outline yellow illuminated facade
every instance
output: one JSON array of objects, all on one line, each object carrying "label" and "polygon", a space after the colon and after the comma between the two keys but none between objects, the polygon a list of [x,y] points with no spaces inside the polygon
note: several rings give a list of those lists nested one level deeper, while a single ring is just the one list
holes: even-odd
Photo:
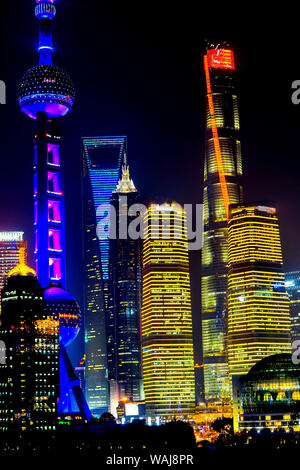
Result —
[{"label": "yellow illuminated facade", "polygon": [[230,375],[239,375],[248,373],[252,366],[262,359],[273,354],[290,352],[290,328],[289,301],[285,286],[285,281],[282,266],[282,256],[278,220],[275,208],[263,205],[248,204],[232,206],[230,212],[228,239],[228,265],[229,269],[228,282],[228,358]]},{"label": "yellow illuminated facade", "polygon": [[195,405],[195,387],[192,324],[189,266],[189,259],[185,226],[185,213],[181,206],[174,204],[150,205],[144,217],[143,270],[143,290],[142,319],[141,323],[142,335],[143,372],[146,408],[147,415],[155,416],[176,416],[187,415]]},{"label": "yellow illuminated facade", "polygon": [[252,429],[259,431],[265,428],[274,431],[280,428],[288,432],[292,431],[299,432],[300,428],[300,366],[293,363],[291,354],[281,353],[264,358],[253,366],[250,370],[247,375],[240,377],[239,394],[239,408],[235,423],[235,431],[239,432],[243,431],[248,432]]},{"label": "yellow illuminated facade", "polygon": [[242,170],[241,146],[239,132],[240,128],[238,108],[238,100],[235,87],[235,73],[234,68],[229,70],[218,65],[209,66],[209,49],[204,57],[204,66],[206,82],[206,130],[204,176],[203,202],[204,208],[204,243],[202,251],[201,292],[202,338],[204,373],[204,383],[205,399],[213,400],[218,398],[226,399],[231,397],[231,389],[226,351],[227,333],[227,274],[228,248],[227,244],[229,204],[242,202],[242,188],[241,184]]}]

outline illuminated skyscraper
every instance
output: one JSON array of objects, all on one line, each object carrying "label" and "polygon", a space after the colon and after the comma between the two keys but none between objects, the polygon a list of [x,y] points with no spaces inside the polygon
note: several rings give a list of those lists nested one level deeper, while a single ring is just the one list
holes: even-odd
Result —
[{"label": "illuminated skyscraper", "polygon": [[[125,396],[134,401],[139,401],[142,397],[141,350],[140,325],[141,305],[141,238],[135,240],[127,235],[128,227],[134,216],[127,216],[129,208],[134,204],[138,203],[138,193],[129,175],[129,168],[125,163],[122,169],[122,177],[112,196],[111,203],[115,210],[116,232],[116,238],[110,239],[110,255],[109,259],[110,283],[110,291],[107,314],[107,340],[108,374],[110,389],[110,412],[115,413],[120,400]],[[122,234],[122,229],[126,233]]]},{"label": "illuminated skyscraper", "polygon": [[4,282],[5,278],[11,270],[18,264],[19,260],[19,251],[21,244],[23,240],[23,232],[0,232],[0,291],[4,286]]},{"label": "illuminated skyscraper", "polygon": [[207,93],[206,102],[206,138],[203,199],[204,207],[204,244],[202,252],[201,308],[202,322],[202,337],[204,372],[205,399],[224,398],[230,396],[231,391],[226,353],[226,339],[227,323],[226,302],[227,280],[227,233],[228,211],[229,204],[241,202],[242,198],[241,178],[242,174],[241,151],[239,132],[239,119],[237,93],[235,85],[235,65],[233,51],[225,47],[212,46],[207,49],[204,60]]},{"label": "illuminated skyscraper", "polygon": [[300,271],[294,271],[285,273],[285,285],[287,292],[289,296],[290,304],[290,309],[291,331],[291,342],[300,341]]},{"label": "illuminated skyscraper", "polygon": [[38,282],[34,271],[26,265],[25,247],[20,247],[20,263],[10,272],[2,293],[2,324],[0,330],[0,348],[5,351],[5,361],[0,361],[0,430],[18,432],[35,430],[36,431],[50,431],[56,429],[57,413],[57,401],[59,394],[59,322],[58,315],[54,312],[48,315],[44,307],[44,293]]},{"label": "illuminated skyscraper", "polygon": [[97,226],[105,215],[97,209],[101,206],[110,204],[112,194],[117,186],[123,161],[126,151],[126,137],[90,137],[82,139],[83,157],[82,155],[83,202],[84,249],[85,291],[85,341],[86,363],[86,395],[89,406],[92,410],[102,412],[108,409],[107,357],[105,313],[107,306],[109,287],[109,239],[99,239],[97,235]]},{"label": "illuminated skyscraper", "polygon": [[287,353],[291,351],[290,334],[289,301],[285,286],[278,220],[275,208],[264,204],[251,203],[242,205],[231,205],[228,234],[228,358],[230,375],[237,375],[246,374],[251,368],[255,364],[264,357],[279,353]]},{"label": "illuminated skyscraper", "polygon": [[86,359],[85,354],[81,359],[79,364],[76,368],[75,366],[75,371],[77,376],[80,381],[80,385],[83,392],[85,395],[85,361]]},{"label": "illuminated skyscraper", "polygon": [[59,314],[60,326],[60,398],[58,408],[59,413],[70,412],[68,401],[69,393],[76,392],[76,399],[78,407],[86,419],[90,415],[82,395],[78,389],[73,387],[75,375],[66,352],[66,348],[76,337],[79,331],[80,317],[80,310],[76,301],[64,288],[66,283],[65,260],[65,219],[61,148],[61,138],[58,128],[58,120],[71,111],[75,96],[75,90],[69,75],[62,69],[53,65],[52,56],[54,49],[52,39],[52,22],[56,15],[55,0],[36,0],[35,15],[39,23],[39,40],[37,48],[39,55],[39,64],[26,72],[20,81],[18,88],[18,99],[21,110],[25,115],[36,121],[36,133],[34,139],[34,236],[35,247],[34,252],[37,277],[42,288],[47,288],[45,292],[46,304],[49,314],[54,310]]},{"label": "illuminated skyscraper", "polygon": [[143,270],[142,334],[143,374],[146,406],[147,414],[151,416],[163,416],[186,415],[193,407],[195,400],[195,389],[193,343],[191,306],[189,260],[186,232],[184,227],[185,217],[184,209],[174,203],[159,205],[151,204],[144,217]]}]

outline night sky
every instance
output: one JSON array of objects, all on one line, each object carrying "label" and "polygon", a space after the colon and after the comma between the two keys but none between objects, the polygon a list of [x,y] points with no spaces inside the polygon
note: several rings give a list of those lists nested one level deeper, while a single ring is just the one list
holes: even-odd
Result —
[{"label": "night sky", "polygon": [[[54,63],[63,67],[71,74],[77,90],[76,103],[72,113],[61,121],[66,180],[67,250],[68,288],[82,304],[82,266],[80,172],[80,140],[81,136],[108,135],[127,135],[130,170],[136,186],[144,198],[175,200],[182,203],[201,203],[204,152],[205,88],[202,58],[206,39],[227,39],[234,48],[239,80],[239,95],[245,200],[273,200],[278,209],[285,265],[285,269],[300,269],[299,235],[300,231],[299,192],[300,149],[299,144],[300,107],[291,103],[291,82],[300,78],[299,23],[300,6],[282,10],[274,6],[262,10],[262,2],[240,2],[239,8],[231,2],[212,3],[205,8],[200,1],[180,2],[133,1],[121,2],[94,0],[56,0],[57,16],[53,24],[56,49]],[[32,141],[34,122],[20,114],[16,100],[16,85],[24,71],[37,63],[38,55],[35,50],[39,25],[33,14],[34,0],[18,0],[13,2],[1,2],[0,78],[7,84],[7,104],[0,107],[0,151],[1,161],[0,184],[0,230],[23,230],[29,243],[31,261],[33,240],[32,179]],[[191,262],[196,357],[199,361],[200,313],[200,253],[193,253]],[[77,361],[76,352],[80,345],[73,345],[73,361]]]}]

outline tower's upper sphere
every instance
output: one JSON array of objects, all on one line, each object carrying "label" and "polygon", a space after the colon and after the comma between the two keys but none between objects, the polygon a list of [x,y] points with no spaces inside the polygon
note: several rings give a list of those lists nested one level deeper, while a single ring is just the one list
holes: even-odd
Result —
[{"label": "tower's upper sphere", "polygon": [[80,327],[81,315],[80,308],[75,298],[59,285],[50,285],[44,292],[44,296],[46,303],[46,311],[49,317],[54,313],[58,314],[59,318],[59,341],[66,347],[68,347],[78,335]]},{"label": "tower's upper sphere", "polygon": [[53,65],[39,65],[30,69],[25,73],[18,86],[18,99],[22,112],[33,119],[36,119],[37,112],[45,112],[49,118],[57,118],[66,115],[72,108],[75,96],[75,90],[69,75],[62,69]]},{"label": "tower's upper sphere", "polygon": [[38,4],[35,8],[35,16],[36,16],[38,20],[44,19],[48,19],[52,20],[55,17],[56,13],[56,9],[54,5],[50,2],[43,1],[38,3]]}]

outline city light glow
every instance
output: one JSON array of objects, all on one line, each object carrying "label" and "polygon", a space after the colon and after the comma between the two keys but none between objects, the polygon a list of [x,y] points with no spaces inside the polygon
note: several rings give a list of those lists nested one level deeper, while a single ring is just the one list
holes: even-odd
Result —
[{"label": "city light glow", "polygon": [[207,52],[208,67],[215,68],[225,69],[229,69],[233,70],[235,69],[234,56],[233,51],[228,49],[208,49]]}]

